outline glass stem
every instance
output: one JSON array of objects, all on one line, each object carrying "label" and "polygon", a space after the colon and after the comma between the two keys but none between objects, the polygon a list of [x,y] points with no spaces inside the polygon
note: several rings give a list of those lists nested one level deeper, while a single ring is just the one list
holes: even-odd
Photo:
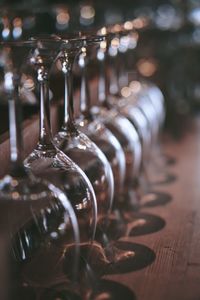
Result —
[{"label": "glass stem", "polygon": [[126,65],[126,58],[125,53],[119,53],[118,55],[119,63],[118,80],[119,91],[120,90],[122,90],[120,89],[126,86],[128,86],[128,81],[129,83],[128,76],[128,72],[126,71],[128,67]]},{"label": "glass stem", "polygon": [[79,57],[79,65],[81,69],[81,78],[80,97],[80,113],[87,119],[91,119],[91,117],[92,117],[90,112],[91,104],[90,94],[88,81],[87,70],[87,64],[86,59],[87,61],[86,55],[86,51],[85,53],[81,53]]},{"label": "glass stem", "polygon": [[74,117],[74,112],[73,93],[73,76],[72,69],[76,54],[74,52],[72,55],[68,55],[68,53],[63,53],[65,54],[61,57],[62,71],[64,75],[64,82],[65,86],[64,95],[64,117],[62,129],[65,130],[69,129],[73,132],[74,130],[76,133],[76,129]]},{"label": "glass stem", "polygon": [[110,55],[109,64],[109,79],[108,77],[109,93],[112,95],[118,95],[120,91],[118,77],[118,68],[119,66],[117,57],[111,57]]},{"label": "glass stem", "polygon": [[43,150],[52,149],[53,147],[52,139],[51,126],[50,117],[49,96],[48,71],[42,66],[37,70],[38,76],[38,80],[40,87],[40,126],[39,139],[38,148],[39,150]]},{"label": "glass stem", "polygon": [[99,49],[97,55],[97,56],[99,63],[99,73],[98,90],[98,99],[101,105],[107,107],[108,105],[107,97],[108,95],[108,80],[107,76],[105,59],[106,57],[106,53],[104,49]]},{"label": "glass stem", "polygon": [[8,104],[9,102],[9,122],[10,144],[10,162],[11,166],[10,168],[10,172],[12,176],[23,176],[25,173],[25,171],[22,160],[22,154],[23,148],[22,144],[21,127],[21,110],[20,101],[18,95],[18,84],[14,84],[12,95],[9,99]]}]

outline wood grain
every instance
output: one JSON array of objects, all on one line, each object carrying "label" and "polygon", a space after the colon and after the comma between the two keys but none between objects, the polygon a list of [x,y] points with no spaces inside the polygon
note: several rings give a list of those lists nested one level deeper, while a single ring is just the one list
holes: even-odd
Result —
[{"label": "wood grain", "polygon": [[[172,201],[163,206],[142,209],[142,212],[151,213],[160,217],[166,221],[166,226],[160,231],[152,234],[122,239],[125,240],[135,242],[149,247],[156,253],[156,260],[149,266],[141,270],[126,274],[120,274],[105,277],[121,283],[133,290],[138,300],[200,300],[200,120],[196,119],[194,125],[181,140],[177,142],[168,138],[164,142],[164,152],[174,157],[178,162],[173,166],[167,167],[167,170],[177,175],[177,181],[172,183],[156,187],[156,190],[168,193],[173,197]],[[25,156],[33,149],[36,144],[38,136],[38,117],[32,119],[27,121],[24,125]],[[6,135],[0,139],[0,177],[7,172],[8,167],[9,147],[8,135]],[[53,127],[56,132],[56,119],[57,111],[54,107],[52,111]]]},{"label": "wood grain", "polygon": [[177,161],[176,165],[166,168],[177,175],[177,181],[168,185],[162,185],[155,189],[165,192],[170,193],[173,198],[171,202],[164,206],[149,208],[145,208],[143,211],[162,217],[166,222],[166,227],[157,233],[131,238],[126,238],[126,240],[136,242],[147,246],[156,252],[156,259],[151,265],[139,271],[133,272],[128,274],[107,276],[107,278],[117,281],[124,284],[133,290],[138,300],[196,300],[200,299],[200,182],[200,120],[196,120],[194,125],[181,141],[176,142],[169,139],[164,143],[165,154],[166,153],[174,157]]}]

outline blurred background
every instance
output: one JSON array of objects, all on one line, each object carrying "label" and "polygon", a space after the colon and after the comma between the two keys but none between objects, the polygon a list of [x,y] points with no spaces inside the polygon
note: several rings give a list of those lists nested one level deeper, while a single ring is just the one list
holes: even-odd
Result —
[{"label": "blurred background", "polygon": [[[58,1],[48,0],[27,0],[25,1],[0,1],[1,10],[0,17],[0,32],[1,40],[17,39],[26,38],[38,33],[66,33],[79,30],[89,30],[111,24],[122,23],[129,20],[135,20],[135,27],[137,28],[139,36],[137,47],[135,48],[132,68],[129,72],[129,76],[138,76],[146,80],[152,81],[160,87],[165,96],[167,113],[166,122],[166,128],[177,138],[181,136],[187,126],[189,119],[198,113],[200,106],[200,72],[199,68],[200,54],[200,0],[117,0],[113,1],[103,0],[84,1],[72,0]],[[28,116],[38,110],[32,106],[31,110],[26,107],[24,114]],[[6,130],[2,124],[1,132]],[[1,120],[6,115],[4,110]],[[76,83],[78,82],[78,74]]]}]

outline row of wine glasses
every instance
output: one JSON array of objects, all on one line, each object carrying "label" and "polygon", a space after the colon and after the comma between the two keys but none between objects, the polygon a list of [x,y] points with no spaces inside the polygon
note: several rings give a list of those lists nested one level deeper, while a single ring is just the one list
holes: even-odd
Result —
[{"label": "row of wine glasses", "polygon": [[[126,71],[118,62],[123,57],[124,61],[132,53],[137,42],[137,33],[134,27],[126,24],[99,29],[93,32],[74,34],[66,36],[56,35],[35,36],[25,41],[11,42],[1,42],[0,47],[0,54],[3,70],[3,85],[5,100],[9,102],[10,154],[10,170],[0,182],[0,196],[3,216],[1,230],[6,243],[11,251],[12,264],[16,265],[15,286],[37,290],[37,297],[42,299],[46,287],[63,285],[66,287],[66,296],[79,291],[83,299],[89,299],[86,282],[92,285],[94,272],[101,275],[106,267],[116,263],[132,259],[135,255],[133,251],[118,249],[114,241],[126,232],[126,221],[122,210],[128,207],[134,212],[146,191],[141,183],[153,154],[164,119],[164,102],[162,94],[156,86],[138,81],[127,82],[121,87],[121,77],[127,77]],[[31,70],[34,82],[39,88],[40,113],[39,118],[39,139],[35,148],[24,160],[22,139],[20,125],[20,94],[24,69],[28,65]],[[57,68],[57,72],[62,72],[64,80],[64,99],[62,125],[54,137],[51,127],[49,77],[53,66]],[[74,113],[73,78],[73,68],[75,61],[79,67],[81,75],[80,100],[80,113],[77,119]],[[99,77],[95,77],[92,84],[97,87],[98,92],[96,98],[90,92],[87,67],[91,65],[93,61],[97,61]],[[111,94],[113,82],[116,87],[115,92]],[[114,227],[115,237],[109,232]]]}]

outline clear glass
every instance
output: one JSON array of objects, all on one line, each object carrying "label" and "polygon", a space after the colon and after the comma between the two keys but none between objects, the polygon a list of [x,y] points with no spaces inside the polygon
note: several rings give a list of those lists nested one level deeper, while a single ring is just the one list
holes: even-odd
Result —
[{"label": "clear glass", "polygon": [[[51,184],[30,175],[24,171],[22,176],[22,170],[17,169],[14,174],[8,174],[0,181],[1,213],[1,230],[10,236],[10,246],[12,250],[11,258],[13,265],[11,266],[12,270],[17,269],[16,279],[18,286],[44,287],[49,284],[57,282],[58,278],[66,278],[66,280],[74,280],[77,274],[78,262],[79,233],[77,220],[71,205],[62,191]],[[68,262],[67,253],[73,249],[74,253],[72,260]],[[68,274],[63,272],[63,267],[67,262],[69,269]]]},{"label": "clear glass", "polygon": [[[22,160],[22,143],[20,123],[20,104],[18,96],[19,74],[19,67],[22,63],[25,55],[28,51],[23,42],[18,43],[1,43],[0,47],[7,51],[7,58],[4,62],[4,87],[9,105],[10,156],[10,165],[9,172],[0,181],[0,206],[1,216],[0,229],[1,237],[3,236],[9,250],[9,254],[11,283],[11,289],[30,286],[34,288],[38,287],[42,287],[57,281],[57,279],[64,276],[69,285],[71,280],[74,280],[78,270],[79,248],[80,240],[77,219],[69,201],[63,192],[52,184],[39,178],[35,178],[33,174],[28,172],[24,167]],[[74,255],[69,263],[67,260],[69,249],[73,249]],[[71,271],[65,274],[63,272],[63,265],[67,263]],[[9,72],[9,82],[6,80]]]},{"label": "clear glass", "polygon": [[97,211],[96,198],[93,188],[89,180],[83,171],[66,155],[55,146],[52,137],[50,121],[49,100],[49,93],[48,84],[49,70],[59,51],[61,44],[59,40],[50,38],[34,38],[34,45],[28,61],[34,66],[37,73],[37,78],[40,89],[40,128],[38,144],[31,154],[26,158],[25,163],[26,167],[32,170],[34,174],[48,180],[61,188],[70,200],[72,206],[76,214],[78,220],[81,239],[81,243],[88,243],[92,241],[96,230]]},{"label": "clear glass", "polygon": [[62,71],[64,76],[65,85],[64,106],[64,118],[62,127],[56,135],[54,139],[55,145],[73,160],[85,173],[89,179],[94,189],[97,201],[98,214],[97,218],[100,220],[108,217],[112,205],[114,189],[114,184],[112,170],[107,159],[103,153],[83,132],[79,131],[74,119],[73,96],[73,83],[72,70],[74,61],[82,46],[84,45],[85,39],[75,38],[73,39],[63,40],[63,42],[59,56],[62,67]]},{"label": "clear glass", "polygon": [[90,50],[89,44],[87,47],[83,47],[82,51],[79,55],[78,63],[81,70],[81,79],[80,102],[80,111],[78,119],[75,120],[80,130],[84,133],[100,148],[107,158],[111,166],[114,178],[114,187],[115,185],[114,194],[114,205],[122,195],[123,191],[125,175],[125,156],[122,148],[120,144],[112,132],[107,129],[103,123],[97,121],[94,117],[91,112],[91,104],[89,88],[88,84],[87,63],[89,58],[88,55],[88,47]]},{"label": "clear glass", "polygon": [[103,122],[106,127],[113,133],[120,143],[122,147],[125,154],[126,164],[126,170],[124,188],[124,194],[123,198],[124,202],[132,201],[132,205],[137,205],[139,200],[139,196],[136,191],[134,186],[134,182],[140,167],[141,159],[141,147],[138,135],[134,127],[127,118],[118,112],[118,110],[113,107],[109,104],[108,97],[107,88],[108,80],[105,68],[105,62],[107,51],[107,45],[106,41],[101,43],[99,48],[97,52],[97,59],[99,60],[100,68],[100,73],[98,90],[99,106],[97,107],[93,107],[93,112],[95,116],[99,122]]},{"label": "clear glass", "polygon": [[[93,253],[93,257],[99,256],[101,260],[90,260],[92,270],[99,272],[98,268],[102,264],[108,264],[118,259],[116,256],[116,252],[109,240],[107,234],[110,221],[110,216],[114,192],[114,183],[112,169],[106,157],[103,153],[85,134],[78,130],[78,125],[76,125],[74,118],[73,102],[71,77],[72,75],[72,66],[76,55],[80,50],[80,46],[84,44],[98,41],[98,37],[90,38],[70,39],[64,42],[62,51],[59,57],[60,59],[65,80],[65,90],[64,121],[61,129],[54,139],[57,146],[68,155],[84,170],[91,182],[94,188],[97,200],[98,215],[97,232],[91,253]],[[104,136],[112,138],[112,135],[103,130]],[[118,178],[124,174],[118,175]]]},{"label": "clear glass", "polygon": [[159,139],[161,130],[164,122],[165,116],[164,103],[164,99],[160,90],[154,85],[141,82],[140,84],[138,81],[138,88],[140,86],[140,91],[137,95],[137,101],[134,100],[135,95],[132,95],[129,100],[130,104],[137,106],[141,111],[145,117],[148,123],[149,131],[151,134],[151,147],[150,158],[151,156],[150,163],[148,164],[151,174],[151,178],[149,177],[149,181],[156,182],[158,183],[168,181],[168,175],[165,170],[166,164],[167,164],[167,160],[161,151],[160,143]]},{"label": "clear glass", "polygon": [[[159,132],[162,126],[162,123],[164,119],[164,103],[162,94],[157,87],[147,84],[139,80],[134,80],[129,83],[127,74],[122,77],[126,77],[126,86],[120,85],[120,76],[127,73],[131,66],[127,66],[127,70],[121,70],[121,62],[123,60],[131,64],[130,59],[130,54],[134,48],[132,50],[132,34],[126,33],[122,33],[122,38],[115,38],[111,41],[109,51],[111,64],[110,65],[111,73],[114,74],[114,83],[110,84],[110,91],[112,95],[109,96],[109,101],[111,105],[116,107],[119,112],[126,116],[136,129],[140,138],[142,149],[142,163],[141,172],[138,179],[143,188],[139,190],[144,194],[149,192],[151,188],[149,174],[153,175],[149,171],[149,166],[155,162],[159,156],[159,154],[156,159],[153,155],[158,141]],[[160,164],[155,173],[160,173],[163,168]],[[127,42],[125,49],[124,46],[123,34],[124,34]],[[134,39],[135,34],[133,36]]]},{"label": "clear glass", "polygon": [[[109,231],[105,230],[102,233],[102,226],[97,226],[97,230],[96,239],[100,244],[100,246],[97,251],[99,252],[99,257],[102,257],[102,262],[106,263],[107,264],[112,263],[116,263],[130,259],[135,255],[133,251],[120,250],[115,246],[115,242],[113,238],[113,237],[107,235]],[[132,127],[131,123],[125,118],[122,115],[121,119],[125,122],[123,122],[123,125],[125,129],[122,130],[120,129],[121,123],[117,125],[119,127],[117,127],[120,133],[123,137],[123,132],[125,135],[125,142],[129,145],[133,141],[135,137],[130,134],[129,135],[130,126],[132,129]],[[92,119],[96,120],[97,127],[102,123],[104,124],[105,119],[101,118],[94,113],[94,110],[91,109],[90,114],[91,112]],[[127,159],[127,155],[126,158],[126,163],[130,163],[129,162],[133,157],[133,153],[131,148],[131,150],[126,148],[126,155],[129,150],[129,154],[131,151],[131,159],[130,157],[128,162]],[[120,216],[120,212],[119,205],[121,206],[121,203],[117,202],[115,208],[118,208],[114,211],[117,211],[117,215]],[[115,217],[113,213],[111,217],[106,223],[104,228],[106,228],[110,223],[110,219],[112,222],[112,218],[116,218]],[[127,200],[123,193],[123,196],[120,200],[125,203]],[[110,118],[107,115],[106,119],[108,119],[109,118],[109,122],[113,124],[113,119]],[[132,185],[132,186],[134,190],[134,181],[129,184]],[[129,126],[127,132],[127,127],[125,128],[127,122]],[[126,196],[126,197],[130,196],[127,191]],[[130,143],[129,141],[129,137],[131,141]],[[124,188],[126,188],[126,185],[124,185]],[[98,244],[96,244],[96,247],[98,247]],[[125,147],[121,148],[124,150]],[[84,108],[87,110],[87,107]],[[130,162],[133,164],[133,161]],[[131,172],[133,171],[131,168]],[[126,169],[127,175],[128,173]],[[116,113],[117,115],[117,110]]]},{"label": "clear glass", "polygon": [[164,169],[167,163],[167,158],[162,152],[162,148],[160,144],[160,134],[165,122],[165,102],[164,97],[160,89],[154,84],[150,82],[147,82],[143,81],[139,84],[141,84],[142,90],[142,94],[144,94],[150,100],[146,100],[150,102],[153,107],[155,111],[155,118],[157,122],[157,129],[155,142],[153,150],[153,159],[154,165],[156,165],[158,170],[159,169]]}]

